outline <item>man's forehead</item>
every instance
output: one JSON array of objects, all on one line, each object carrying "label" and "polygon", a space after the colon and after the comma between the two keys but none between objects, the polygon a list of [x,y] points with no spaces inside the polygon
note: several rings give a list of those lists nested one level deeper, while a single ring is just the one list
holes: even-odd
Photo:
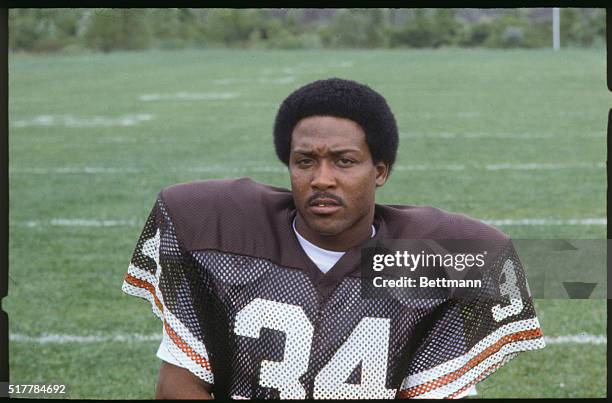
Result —
[{"label": "man's forehead", "polygon": [[351,149],[357,151],[367,146],[365,139],[365,134],[361,128],[357,123],[347,119],[328,116],[316,116],[302,119],[295,127],[292,134],[292,150],[319,148],[326,148],[334,151],[347,150]]}]

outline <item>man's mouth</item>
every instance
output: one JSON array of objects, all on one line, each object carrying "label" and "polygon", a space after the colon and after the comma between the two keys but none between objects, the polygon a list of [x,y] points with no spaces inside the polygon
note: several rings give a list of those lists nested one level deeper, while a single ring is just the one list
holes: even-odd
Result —
[{"label": "man's mouth", "polygon": [[309,204],[310,209],[314,214],[324,215],[331,214],[337,211],[341,208],[341,203],[337,200],[333,198],[323,197],[319,197],[312,200]]}]

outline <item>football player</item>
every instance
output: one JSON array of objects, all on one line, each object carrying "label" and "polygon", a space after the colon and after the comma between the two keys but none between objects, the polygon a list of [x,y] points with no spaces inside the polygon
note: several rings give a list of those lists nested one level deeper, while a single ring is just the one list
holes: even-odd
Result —
[{"label": "football player", "polygon": [[[136,247],[123,283],[124,292],[147,299],[163,324],[163,339],[157,354],[163,360],[157,386],[157,398],[344,398],[423,398],[462,397],[476,384],[520,352],[545,346],[521,265],[507,236],[475,219],[427,206],[390,206],[375,204],[376,189],[384,185],[392,170],[398,145],[398,132],[395,119],[385,99],[371,88],[353,81],[334,78],[312,82],[289,95],[279,107],[274,126],[274,143],[278,157],[288,168],[292,190],[263,185],[246,178],[185,183],[165,188],[159,194]],[[426,298],[365,298],[362,293],[361,248],[368,242],[387,239],[482,239],[500,246],[499,252],[487,259],[486,285],[500,294],[498,299],[483,294],[461,299],[433,292]]]}]

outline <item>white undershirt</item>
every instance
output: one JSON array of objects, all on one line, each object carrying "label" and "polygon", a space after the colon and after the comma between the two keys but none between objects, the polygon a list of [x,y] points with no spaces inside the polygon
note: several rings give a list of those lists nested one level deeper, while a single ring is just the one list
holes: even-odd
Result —
[{"label": "white undershirt", "polygon": [[[345,253],[345,252],[330,251],[319,247],[308,241],[299,234],[296,228],[296,220],[294,219],[292,224],[294,232],[302,248],[308,256],[315,264],[321,272],[326,273],[330,270]],[[375,237],[376,232],[375,228],[372,224],[372,232],[371,237]]]}]

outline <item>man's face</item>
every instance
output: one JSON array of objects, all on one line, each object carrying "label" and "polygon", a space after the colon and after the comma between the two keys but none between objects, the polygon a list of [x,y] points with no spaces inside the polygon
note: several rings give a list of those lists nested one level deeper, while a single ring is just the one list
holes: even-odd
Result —
[{"label": "man's face", "polygon": [[366,141],[364,131],[357,123],[347,119],[327,116],[312,116],[300,120],[293,130],[290,152],[289,166],[293,196],[298,213],[298,230],[306,238],[322,247],[326,246],[330,249],[343,250],[341,242],[347,244],[345,250],[365,236],[369,236],[373,219],[376,187],[384,185],[388,172],[388,166],[382,162],[374,163]]}]

